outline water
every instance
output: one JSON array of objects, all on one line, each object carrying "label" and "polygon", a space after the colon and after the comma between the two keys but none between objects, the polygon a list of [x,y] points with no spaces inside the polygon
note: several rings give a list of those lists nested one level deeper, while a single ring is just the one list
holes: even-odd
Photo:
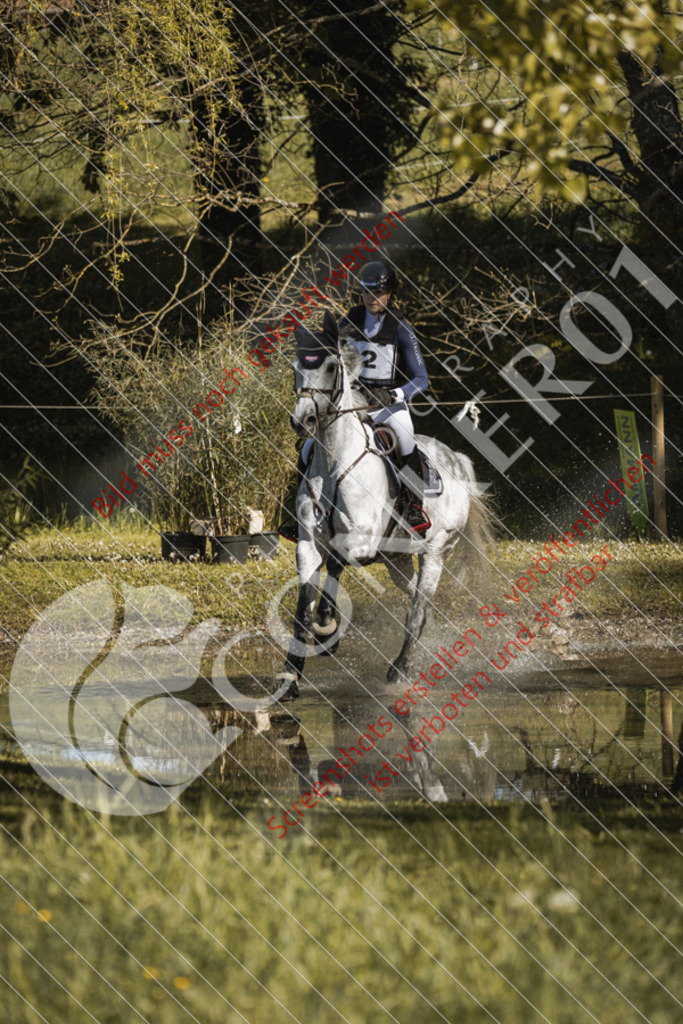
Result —
[{"label": "water", "polygon": [[[668,649],[638,648],[629,653],[593,652],[589,661],[567,661],[547,651],[542,658],[521,658],[508,675],[487,670],[492,680],[463,697],[462,689],[475,672],[487,669],[486,660],[472,661],[466,674],[450,675],[422,697],[412,689],[413,705],[405,695],[409,685],[389,686],[363,651],[350,651],[343,661],[319,658],[309,663],[309,683],[294,704],[272,705],[263,711],[240,713],[219,700],[206,679],[181,696],[198,709],[192,717],[175,697],[162,697],[147,728],[138,717],[123,737],[124,761],[119,758],[121,740],[97,721],[111,701],[111,691],[90,692],[91,721],[81,728],[76,747],[57,743],[49,724],[63,713],[64,694],[58,686],[36,686],[31,699],[46,725],[37,730],[34,754],[57,771],[87,761],[90,770],[114,779],[119,768],[166,787],[191,779],[207,733],[231,726],[233,741],[224,749],[216,748],[202,784],[228,798],[270,796],[290,807],[326,776],[329,798],[362,798],[386,802],[408,798],[479,802],[554,799],[584,800],[596,796],[624,799],[665,794],[678,760],[670,720],[680,706],[681,659]],[[12,737],[7,694],[0,696],[0,715],[6,738],[1,752],[3,776],[20,790],[30,775],[24,754]],[[241,659],[254,674],[264,667],[264,650],[254,645]],[[230,675],[235,688],[254,691],[253,677]]]}]

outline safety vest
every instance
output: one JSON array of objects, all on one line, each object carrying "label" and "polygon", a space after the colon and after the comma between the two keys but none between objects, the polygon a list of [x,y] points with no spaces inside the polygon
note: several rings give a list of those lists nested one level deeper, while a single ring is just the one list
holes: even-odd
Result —
[{"label": "safety vest", "polygon": [[361,382],[371,387],[393,387],[395,382],[398,349],[395,343],[396,331],[399,323],[403,318],[403,312],[397,307],[389,307],[385,315],[378,334],[369,340],[364,333],[364,327],[366,310],[364,305],[353,306],[340,323],[339,335],[344,338],[344,332],[350,330],[348,339],[363,356],[363,368],[359,376]]}]

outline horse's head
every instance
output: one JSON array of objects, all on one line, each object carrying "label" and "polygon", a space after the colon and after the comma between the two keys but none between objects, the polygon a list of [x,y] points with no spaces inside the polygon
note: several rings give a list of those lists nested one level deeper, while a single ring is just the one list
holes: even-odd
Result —
[{"label": "horse's head", "polygon": [[354,349],[345,345],[340,347],[336,321],[330,312],[326,310],[323,322],[323,331],[311,332],[302,327],[296,329],[297,355],[294,365],[297,401],[291,420],[292,428],[301,435],[310,436],[316,434],[322,421],[329,415],[337,411],[345,388],[345,370],[348,382],[356,378],[362,367],[361,355]]}]

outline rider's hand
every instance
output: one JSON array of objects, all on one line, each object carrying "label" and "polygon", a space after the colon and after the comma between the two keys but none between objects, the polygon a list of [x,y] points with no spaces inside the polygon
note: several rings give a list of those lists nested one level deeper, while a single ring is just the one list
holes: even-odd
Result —
[{"label": "rider's hand", "polygon": [[403,401],[403,391],[399,388],[392,389],[384,388],[375,388],[373,391],[373,397],[379,406],[388,407]]},{"label": "rider's hand", "polygon": [[381,407],[387,407],[393,405],[395,400],[394,399],[392,390],[385,388],[372,388],[372,396],[375,403]]}]

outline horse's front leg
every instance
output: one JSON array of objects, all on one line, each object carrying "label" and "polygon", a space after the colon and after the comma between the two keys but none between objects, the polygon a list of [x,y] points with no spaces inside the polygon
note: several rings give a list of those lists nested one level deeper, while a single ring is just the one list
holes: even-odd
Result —
[{"label": "horse's front leg", "polygon": [[280,682],[290,680],[290,688],[281,700],[293,700],[299,696],[298,683],[302,675],[307,653],[306,639],[310,635],[314,617],[314,608],[319,585],[320,567],[322,563],[322,557],[315,544],[310,540],[305,539],[298,542],[296,555],[299,580],[299,589],[294,624],[294,632],[283,671],[277,678]]},{"label": "horse's front leg", "polygon": [[443,560],[427,553],[421,557],[416,589],[405,623],[404,641],[400,654],[388,670],[387,679],[393,682],[401,676],[407,675],[410,656],[425,626],[428,611],[438,586],[443,568]]},{"label": "horse's front leg", "polygon": [[[337,596],[340,576],[347,563],[339,554],[331,552],[328,557],[326,564],[327,574],[319,604],[316,620],[312,624],[313,633],[323,641],[333,636],[338,629],[339,623],[337,612]],[[334,654],[338,641],[331,644],[326,644],[323,654]]]}]

